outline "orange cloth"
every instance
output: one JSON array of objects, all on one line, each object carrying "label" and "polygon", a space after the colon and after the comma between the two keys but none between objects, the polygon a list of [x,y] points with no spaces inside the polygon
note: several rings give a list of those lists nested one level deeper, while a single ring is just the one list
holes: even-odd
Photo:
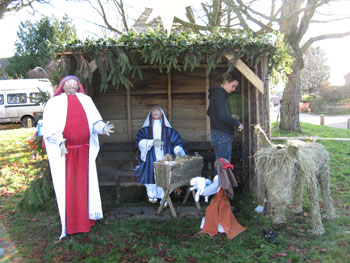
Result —
[{"label": "orange cloth", "polygon": [[205,233],[211,236],[217,235],[218,231],[218,224],[220,223],[225,231],[228,238],[233,239],[237,235],[246,230],[246,228],[239,224],[232,212],[230,203],[228,199],[225,194],[224,189],[221,188],[219,192],[215,194],[214,198],[211,200],[210,205],[206,208],[205,222],[204,226],[200,233]]}]

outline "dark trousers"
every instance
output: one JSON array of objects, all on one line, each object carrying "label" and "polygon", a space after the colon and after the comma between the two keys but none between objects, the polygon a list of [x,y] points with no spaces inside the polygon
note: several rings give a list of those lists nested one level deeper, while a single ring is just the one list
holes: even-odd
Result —
[{"label": "dark trousers", "polygon": [[211,130],[211,144],[214,148],[216,159],[222,158],[226,159],[231,163],[232,143],[232,135],[226,134],[216,130]]}]

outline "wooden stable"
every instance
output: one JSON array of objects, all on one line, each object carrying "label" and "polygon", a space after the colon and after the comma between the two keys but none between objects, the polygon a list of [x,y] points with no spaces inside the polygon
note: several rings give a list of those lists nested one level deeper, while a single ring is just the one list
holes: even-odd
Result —
[{"label": "wooden stable", "polygon": [[[104,144],[131,143],[135,141],[136,134],[143,124],[149,111],[153,106],[158,105],[163,108],[173,128],[178,131],[184,141],[188,143],[205,143],[210,146],[210,121],[206,114],[209,103],[208,96],[210,87],[219,86],[223,80],[223,76],[227,69],[229,60],[234,56],[229,53],[216,68],[209,73],[207,64],[202,64],[192,71],[177,71],[173,70],[167,73],[165,68],[161,73],[158,67],[151,65],[141,65],[143,80],[136,77],[129,80],[133,83],[133,87],[117,89],[110,84],[106,92],[99,92],[101,79],[94,61],[90,62],[90,70],[94,71],[91,85],[83,80],[84,87],[88,89],[88,94],[92,97],[104,120],[112,122],[115,126],[115,133],[110,136],[99,136],[103,156]],[[232,73],[240,82],[239,88],[230,96],[231,112],[239,116],[244,125],[244,131],[235,133],[233,146],[232,161],[235,166],[234,174],[239,177],[241,182],[260,200],[264,200],[265,192],[262,177],[256,174],[253,157],[257,149],[257,143],[254,133],[254,125],[259,124],[270,134],[269,105],[268,63],[266,57],[261,57],[260,62],[253,68],[248,67],[243,58],[239,59]],[[98,168],[113,166],[113,159],[103,158],[98,161]],[[103,184],[108,182],[108,169],[100,169],[105,172],[99,174],[99,180]],[[136,178],[125,178],[128,182],[136,182]],[[129,162],[128,170],[134,165]],[[124,169],[125,163],[117,169]],[[214,164],[207,161],[206,166]]]}]

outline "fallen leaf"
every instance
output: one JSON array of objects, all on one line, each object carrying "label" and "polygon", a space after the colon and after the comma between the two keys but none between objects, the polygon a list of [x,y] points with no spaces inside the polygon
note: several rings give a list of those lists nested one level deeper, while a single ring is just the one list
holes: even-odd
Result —
[{"label": "fallen leaf", "polygon": [[252,256],[253,258],[260,257],[262,254],[262,252],[256,252],[258,253],[254,253]]},{"label": "fallen leaf", "polygon": [[339,244],[337,245],[342,246],[347,246],[348,245],[347,242],[341,241],[337,243]]}]

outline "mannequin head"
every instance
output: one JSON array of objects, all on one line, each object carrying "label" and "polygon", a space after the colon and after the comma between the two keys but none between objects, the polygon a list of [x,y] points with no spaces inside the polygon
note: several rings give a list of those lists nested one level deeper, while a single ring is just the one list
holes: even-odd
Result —
[{"label": "mannequin head", "polygon": [[161,120],[163,115],[161,109],[159,107],[155,107],[154,109],[153,107],[151,114],[152,120]]},{"label": "mannequin head", "polygon": [[73,79],[69,79],[65,81],[63,88],[64,92],[68,95],[75,95],[76,91],[77,93],[78,88],[78,84],[77,80],[72,78]]},{"label": "mannequin head", "polygon": [[74,94],[77,92],[84,94],[85,94],[85,92],[81,83],[78,77],[70,75],[66,76],[67,77],[62,78],[53,96],[57,96],[63,93],[70,94]]}]

